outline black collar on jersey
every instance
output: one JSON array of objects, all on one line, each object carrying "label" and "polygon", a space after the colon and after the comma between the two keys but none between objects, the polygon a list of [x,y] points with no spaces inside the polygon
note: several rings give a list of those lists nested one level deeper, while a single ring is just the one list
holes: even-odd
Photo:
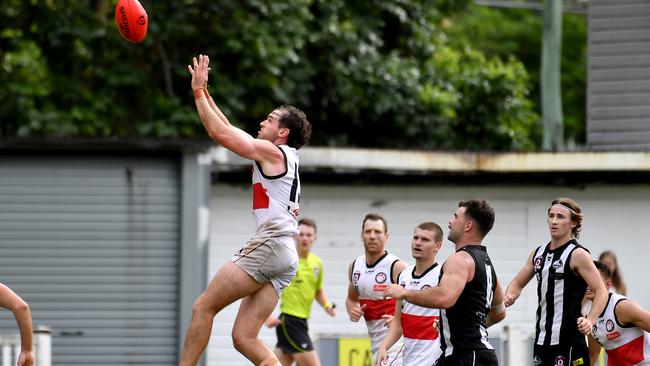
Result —
[{"label": "black collar on jersey", "polygon": [[469,247],[477,247],[482,250],[486,250],[486,247],[481,244],[469,244],[455,251],[458,252],[464,250]]},{"label": "black collar on jersey", "polygon": [[373,268],[380,262],[388,255],[388,253],[386,250],[383,255],[372,264],[368,264],[366,260],[366,267],[369,268]]},{"label": "black collar on jersey", "polygon": [[576,246],[580,246],[575,238],[572,238],[572,239],[560,246],[554,249],[551,249],[550,247],[551,243],[549,240],[548,246],[547,248],[548,252],[554,253],[555,252],[562,251],[570,244],[575,244]]},{"label": "black collar on jersey", "polygon": [[425,275],[439,265],[438,264],[436,261],[435,263],[425,270],[422,274],[418,276],[414,273],[416,273],[416,269],[415,265],[414,267],[411,274],[413,279],[418,279],[424,277]]},{"label": "black collar on jersey", "polygon": [[265,179],[270,180],[278,179],[284,177],[287,173],[288,171],[287,156],[284,150],[278,145],[275,146],[280,150],[284,157],[284,163],[285,169],[284,173],[279,174],[274,176],[269,176],[265,174],[260,163],[258,161],[254,161],[257,166],[260,173]]}]

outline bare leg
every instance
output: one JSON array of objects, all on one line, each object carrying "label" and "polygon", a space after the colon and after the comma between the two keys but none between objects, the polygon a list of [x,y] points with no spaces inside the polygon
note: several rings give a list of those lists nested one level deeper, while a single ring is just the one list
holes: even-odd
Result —
[{"label": "bare leg", "polygon": [[273,311],[278,301],[277,293],[271,283],[267,283],[258,291],[248,296],[242,300],[233,328],[232,337],[235,348],[252,362],[256,365],[276,365],[281,366],[273,351],[263,342],[258,337],[259,332],[264,322]]},{"label": "bare leg", "polygon": [[313,351],[297,353],[293,355],[296,361],[298,366],[320,366],[320,362],[318,358],[317,354],[315,350],[311,350]]},{"label": "bare leg", "polygon": [[290,366],[292,365],[294,360],[291,354],[287,354],[283,352],[281,348],[275,348],[275,354],[282,366]]},{"label": "bare leg", "polygon": [[194,366],[207,346],[211,333],[214,316],[226,306],[239,299],[249,295],[261,289],[263,285],[258,283],[240,268],[233,263],[229,261],[220,269],[206,289],[194,302],[191,321],[185,338],[180,360],[180,366]]}]

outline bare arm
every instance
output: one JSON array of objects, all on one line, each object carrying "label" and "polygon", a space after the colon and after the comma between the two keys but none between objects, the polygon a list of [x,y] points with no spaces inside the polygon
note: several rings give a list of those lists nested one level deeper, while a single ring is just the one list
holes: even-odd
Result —
[{"label": "bare arm", "polygon": [[532,263],[533,257],[535,250],[529,256],[525,264],[513,279],[507,287],[505,293],[504,302],[506,307],[512,306],[520,296],[523,289],[530,281],[534,277],[534,272]]},{"label": "bare arm", "polygon": [[602,347],[590,334],[588,337],[587,335],[588,341],[589,352],[590,358],[590,366],[594,366],[598,360],[599,356],[600,356],[601,348]]},{"label": "bare arm", "polygon": [[424,290],[414,291],[408,291],[398,285],[390,285],[385,292],[385,296],[392,297],[398,299],[404,299],[413,304],[425,307],[434,308],[448,308],[454,305],[464,289],[465,285],[471,278],[474,266],[474,261],[468,253],[464,252],[457,252],[448,258],[443,267],[444,273],[438,286]]},{"label": "bare arm", "polygon": [[0,284],[0,306],[11,311],[14,315],[19,328],[21,339],[21,353],[19,357],[20,365],[34,365],[33,344],[33,330],[31,313],[28,304],[8,287],[3,284]]},{"label": "bare arm", "polygon": [[650,313],[644,309],[636,302],[628,299],[629,300],[622,301],[617,304],[614,311],[618,320],[624,324],[633,324],[637,327],[647,332],[650,332]]},{"label": "bare arm", "polygon": [[387,350],[391,348],[399,339],[403,335],[403,330],[401,324],[401,313],[402,305],[400,301],[396,302],[395,314],[392,321],[379,349],[376,362],[376,366],[381,366],[386,364],[387,360]]},{"label": "bare arm", "polygon": [[[608,298],[608,292],[603,282],[590,254],[584,249],[578,248],[571,254],[571,269],[578,273],[585,281],[595,294],[590,311],[586,318],[581,317],[577,319],[578,328],[584,335],[589,335],[593,325],[606,306]],[[584,320],[588,321],[585,324]]]},{"label": "bare arm", "polygon": [[332,316],[333,318],[336,314],[336,312],[333,304],[329,302],[329,301],[322,288],[316,291],[316,295],[315,298],[317,302],[321,305],[328,315]]},{"label": "bare arm", "polygon": [[350,320],[357,323],[363,314],[363,310],[365,309],[365,305],[362,307],[360,306],[358,294],[352,282],[351,273],[353,264],[351,263],[348,270],[349,278],[348,295],[346,299],[346,309],[348,313]]},{"label": "bare arm", "polygon": [[207,85],[207,77],[209,60],[207,56],[201,55],[197,61],[196,57],[193,61],[193,66],[188,66],[188,70],[192,76],[192,88],[195,94],[195,103],[200,118],[208,134],[213,140],[226,148],[243,157],[252,160],[262,162],[280,163],[284,161],[284,157],[277,147],[270,141],[255,139],[249,134],[231,124],[216,106],[213,101],[209,101],[205,92],[205,85]]},{"label": "bare arm", "polygon": [[504,303],[504,296],[503,289],[498,278],[497,279],[496,286],[493,299],[491,308],[487,318],[486,322],[487,328],[503,320],[506,316],[506,311]]}]

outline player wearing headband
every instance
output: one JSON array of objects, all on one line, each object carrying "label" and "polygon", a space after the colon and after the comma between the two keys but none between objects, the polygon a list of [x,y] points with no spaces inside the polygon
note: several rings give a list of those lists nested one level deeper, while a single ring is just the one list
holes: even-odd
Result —
[{"label": "player wearing headband", "polygon": [[[574,200],[567,198],[556,198],[548,209],[547,220],[551,239],[548,243],[537,248],[530,254],[526,263],[507,287],[505,297],[505,306],[512,306],[534,275],[537,279],[538,308],[536,314],[536,329],[533,359],[533,366],[578,365],[590,365],[589,354],[584,335],[589,334],[596,319],[602,312],[607,301],[607,291],[588,251],[577,242],[583,217],[581,208]],[[582,300],[588,285],[594,292],[593,306],[585,318],[580,313]]]}]

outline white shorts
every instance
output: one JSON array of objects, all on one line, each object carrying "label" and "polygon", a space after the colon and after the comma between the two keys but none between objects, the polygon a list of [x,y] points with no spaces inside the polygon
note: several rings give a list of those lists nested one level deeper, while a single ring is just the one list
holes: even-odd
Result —
[{"label": "white shorts", "polygon": [[247,242],[245,246],[234,255],[230,260],[234,263],[259,283],[266,283],[270,281],[274,287],[279,297],[283,288],[289,284],[297,272],[299,260],[295,246],[295,242],[292,236],[281,236],[278,237],[253,238]]}]

